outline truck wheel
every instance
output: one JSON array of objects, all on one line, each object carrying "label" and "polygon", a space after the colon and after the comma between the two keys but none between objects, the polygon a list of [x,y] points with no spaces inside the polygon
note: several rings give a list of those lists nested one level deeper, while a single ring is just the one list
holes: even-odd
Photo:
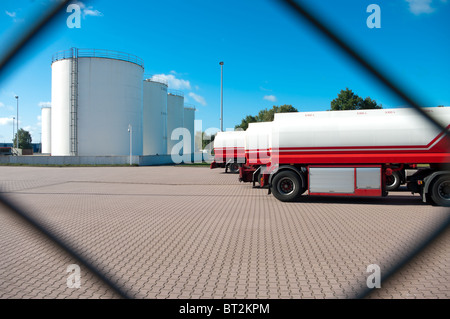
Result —
[{"label": "truck wheel", "polygon": [[393,191],[397,190],[400,186],[401,182],[400,181],[400,176],[399,172],[393,170],[392,175],[388,176],[387,174],[386,179],[386,191]]},{"label": "truck wheel", "polygon": [[301,178],[295,172],[289,171],[281,171],[275,175],[272,181],[271,191],[276,198],[281,201],[286,202],[292,201],[296,198],[303,193],[304,189]]},{"label": "truck wheel", "polygon": [[431,198],[435,204],[441,206],[450,207],[450,176],[440,176],[442,177],[437,177],[437,179],[432,183],[431,188]]},{"label": "truck wheel", "polygon": [[237,163],[230,163],[228,167],[231,174],[232,173],[239,173],[239,164]]}]

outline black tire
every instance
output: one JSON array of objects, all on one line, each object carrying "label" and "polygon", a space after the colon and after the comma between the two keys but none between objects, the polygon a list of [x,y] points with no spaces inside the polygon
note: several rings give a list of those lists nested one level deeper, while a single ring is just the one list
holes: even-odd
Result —
[{"label": "black tire", "polygon": [[430,188],[431,198],[434,203],[439,206],[450,207],[450,178],[449,174],[444,176],[436,177],[436,178],[432,183]]},{"label": "black tire", "polygon": [[292,171],[281,171],[275,175],[272,181],[271,191],[276,198],[281,201],[286,202],[294,201],[297,198],[304,192],[304,188],[302,180],[300,176],[296,173]]},{"label": "black tire", "polygon": [[239,169],[240,165],[237,163],[230,163],[228,167],[229,172],[234,174],[239,173]]},{"label": "black tire", "polygon": [[401,182],[401,177],[399,172],[397,171],[393,171],[391,176],[386,175],[386,191],[393,191],[397,190],[400,186]]}]

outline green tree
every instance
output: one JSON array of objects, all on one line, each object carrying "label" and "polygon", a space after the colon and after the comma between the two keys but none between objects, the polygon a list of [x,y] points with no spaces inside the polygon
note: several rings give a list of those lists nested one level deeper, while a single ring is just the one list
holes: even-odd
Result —
[{"label": "green tree", "polygon": [[382,105],[378,105],[377,102],[369,97],[366,97],[360,104],[358,109],[382,109]]},{"label": "green tree", "polygon": [[14,147],[17,148],[17,134],[18,136],[19,142],[19,146],[18,148],[23,149],[31,149],[32,147],[31,142],[32,144],[32,139],[30,133],[27,131],[23,129],[19,129],[19,130],[16,134],[14,139],[13,142]]},{"label": "green tree", "polygon": [[282,105],[280,106],[274,106],[270,109],[264,109],[260,111],[259,112],[256,116],[248,115],[243,119],[242,118],[241,124],[235,126],[235,129],[241,128],[241,129],[245,130],[248,128],[248,124],[250,123],[259,122],[269,122],[274,120],[274,117],[275,113],[298,112],[296,108],[291,105]]},{"label": "green tree", "polygon": [[344,110],[348,110],[371,109],[381,109],[383,105],[378,105],[376,101],[371,99],[370,97],[362,98],[349,89],[347,87],[345,90],[341,90],[337,97],[331,101],[331,111]]},{"label": "green tree", "polygon": [[208,134],[204,132],[201,132],[202,144],[202,150],[205,149],[207,145],[213,142],[216,136],[216,134]]},{"label": "green tree", "polygon": [[257,117],[251,115],[247,115],[243,120],[242,118],[241,124],[235,126],[235,129],[239,128],[243,128],[241,129],[246,130],[248,128],[248,124],[250,123],[257,122]]}]

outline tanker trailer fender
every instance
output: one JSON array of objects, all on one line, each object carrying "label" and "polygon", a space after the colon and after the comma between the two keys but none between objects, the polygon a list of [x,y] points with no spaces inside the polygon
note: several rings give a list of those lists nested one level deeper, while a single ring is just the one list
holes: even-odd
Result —
[{"label": "tanker trailer fender", "polygon": [[259,181],[259,178],[262,166],[260,166],[253,172],[252,179],[252,187],[255,188],[256,188],[256,182]]},{"label": "tanker trailer fender", "polygon": [[274,178],[279,172],[284,171],[292,171],[296,173],[299,177],[302,183],[303,188],[307,188],[308,187],[307,182],[307,171],[306,167],[301,167],[300,169],[292,165],[284,165],[278,166],[277,164],[277,167],[271,171],[269,176],[268,183],[268,194],[271,194],[272,184],[272,182]]}]

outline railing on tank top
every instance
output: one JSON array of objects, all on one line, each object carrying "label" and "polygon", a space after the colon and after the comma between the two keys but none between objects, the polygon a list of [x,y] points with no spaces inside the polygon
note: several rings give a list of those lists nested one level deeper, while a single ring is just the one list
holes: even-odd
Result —
[{"label": "railing on tank top", "polygon": [[177,96],[184,97],[184,92],[179,90],[172,89],[168,89],[168,94]]},{"label": "railing on tank top", "polygon": [[[107,58],[112,59],[134,63],[144,68],[144,60],[134,55],[123,52],[111,50],[99,49],[77,49],[78,57],[103,58]],[[60,51],[52,55],[52,63],[61,60],[71,58],[73,57],[73,52],[72,48],[67,50]]]},{"label": "railing on tank top", "polygon": [[155,75],[148,74],[144,74],[144,80],[148,82],[155,82],[163,84],[167,86],[168,86],[168,79],[162,75],[157,74]]}]

